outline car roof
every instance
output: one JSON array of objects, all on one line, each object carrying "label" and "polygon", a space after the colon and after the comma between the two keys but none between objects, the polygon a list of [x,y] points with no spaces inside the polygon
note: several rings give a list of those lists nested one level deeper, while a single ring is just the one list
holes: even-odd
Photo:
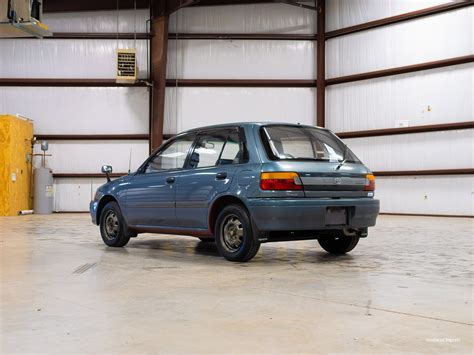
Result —
[{"label": "car roof", "polygon": [[180,134],[188,133],[192,133],[207,130],[239,126],[240,127],[253,127],[257,126],[258,127],[268,125],[279,125],[299,127],[303,127],[316,128],[326,130],[326,128],[316,126],[312,126],[299,124],[280,122],[232,122],[234,123],[229,123],[214,125],[199,127],[184,131]]}]

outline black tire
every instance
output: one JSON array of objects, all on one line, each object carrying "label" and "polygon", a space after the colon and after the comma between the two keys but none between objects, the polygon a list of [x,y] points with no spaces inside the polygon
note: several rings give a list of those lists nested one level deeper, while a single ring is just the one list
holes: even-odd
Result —
[{"label": "black tire", "polygon": [[108,202],[104,207],[101,214],[100,219],[100,231],[102,238],[103,242],[107,245],[111,247],[123,247],[129,242],[131,234],[130,234],[126,225],[119,206],[116,202]]},{"label": "black tire", "polygon": [[333,236],[323,237],[317,240],[322,248],[329,253],[339,255],[347,253],[351,251],[357,245],[359,241],[359,237],[355,236],[348,236],[343,235],[339,236]]},{"label": "black tire", "polygon": [[199,237],[199,240],[204,243],[211,243],[215,242],[215,239],[213,238],[205,238]]},{"label": "black tire", "polygon": [[240,205],[234,204],[225,207],[219,214],[216,221],[214,232],[216,245],[220,255],[230,261],[237,262],[245,262],[251,260],[257,253],[261,243],[255,238],[250,218],[245,208]]}]

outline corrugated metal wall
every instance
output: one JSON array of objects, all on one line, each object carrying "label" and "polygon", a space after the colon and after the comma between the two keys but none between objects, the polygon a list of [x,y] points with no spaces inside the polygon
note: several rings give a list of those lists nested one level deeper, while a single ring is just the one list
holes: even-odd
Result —
[{"label": "corrugated metal wall", "polygon": [[[240,40],[169,40],[167,78],[175,79],[316,79],[315,63],[316,59],[316,47],[314,42],[310,41]],[[315,124],[315,88],[200,88],[167,88],[165,126],[165,133],[176,133],[183,130],[209,124],[242,121],[264,121],[299,122],[307,124]],[[182,9],[170,17],[169,33],[265,33],[288,34],[315,34],[315,12],[282,4],[257,4],[255,5],[191,8]]]},{"label": "corrugated metal wall", "polygon": [[[326,119],[328,127],[337,132],[395,127],[405,120],[411,126],[427,124],[468,121],[473,119],[473,64],[465,64],[445,68],[327,87]],[[326,45],[328,78],[469,54],[473,53],[473,11],[472,7],[327,40]],[[148,134],[148,89],[143,87],[109,88],[44,88],[0,87],[0,111],[34,118],[36,134]],[[175,79],[315,79],[316,45],[309,41],[235,40],[169,40],[167,78]],[[314,125],[316,114],[316,88],[259,88],[167,87],[164,132],[170,134],[201,125],[226,122],[259,120],[300,122]],[[2,59],[0,77],[61,78],[114,78],[116,48],[133,46],[134,40],[22,40],[0,40]],[[398,136],[348,139],[350,146],[374,170],[448,169],[472,167],[472,130]],[[257,5],[185,8],[170,17],[169,33],[238,33],[313,34],[317,31],[314,11],[281,4],[261,4]],[[461,214],[472,214],[472,177],[426,177],[378,178],[377,194],[382,199],[382,212]],[[70,141],[52,142],[50,164],[57,173],[97,173],[103,163],[112,163],[116,172],[128,170],[129,155],[132,150],[132,169],[147,157],[148,141],[123,141],[102,142]],[[328,31],[443,3],[447,0],[332,0],[327,2],[326,26]],[[117,32],[117,11],[94,12],[45,14],[45,21],[54,32]],[[55,179],[55,209],[61,211],[86,210],[92,192],[102,179],[62,179]],[[147,10],[121,10],[119,14],[119,32],[146,32]],[[136,40],[140,78],[147,78],[147,40]]]},{"label": "corrugated metal wall", "polygon": [[[143,87],[0,87],[0,112],[18,113],[34,120],[35,134],[147,134],[149,129],[149,99],[148,89]],[[140,78],[147,79],[147,40],[101,40],[79,39],[70,40],[56,39],[23,39],[19,40],[5,39],[0,42],[2,57],[0,77],[54,78],[115,79],[116,49],[136,46]],[[112,163],[115,172],[127,172],[131,153],[131,169],[138,167],[148,154],[148,141],[115,140],[111,141],[51,141],[49,164],[55,173],[99,173],[102,164]],[[100,11],[73,13],[44,13],[44,20],[53,32],[117,32],[117,11]],[[54,178],[55,192],[54,211],[85,211],[96,187],[103,183],[105,179],[73,178]],[[146,22],[149,10],[120,10],[119,15],[119,32],[146,32]]]},{"label": "corrugated metal wall", "polygon": [[[357,131],[397,127],[401,125],[415,126],[470,121],[474,119],[474,65],[470,63],[437,69],[331,86],[327,87],[327,126],[337,132]],[[468,7],[449,12],[330,39],[326,43],[327,77],[330,78],[466,55],[474,54],[473,27],[473,7]],[[345,140],[360,158],[374,171],[458,169],[473,168],[473,130],[453,131],[349,139]],[[382,212],[402,213],[465,215],[473,215],[473,176],[412,176],[408,177],[381,177],[377,179],[376,195],[381,201]],[[446,2],[442,1],[351,1],[337,0],[328,2],[327,30],[331,30]]]},{"label": "corrugated metal wall", "polygon": [[[149,105],[147,88],[83,87],[0,87],[0,111],[24,115],[35,120],[35,134],[148,134],[148,121]],[[192,41],[171,39],[169,43],[168,78],[188,79],[192,78],[279,79],[315,79],[315,45],[309,41]],[[167,88],[164,133],[170,134],[201,125],[219,122],[262,120],[289,121],[313,124],[315,115],[315,89],[304,88]],[[115,78],[115,49],[133,47],[134,40],[46,39],[0,40],[0,52],[10,54],[1,58],[0,77],[57,78]],[[257,5],[184,9],[170,17],[169,33],[183,32],[264,33],[315,33],[314,12],[280,4],[261,4]],[[135,168],[147,157],[148,141],[115,141],[55,141],[50,143],[50,165],[56,173],[98,173],[103,163],[111,163],[117,172],[128,171],[130,151],[132,152],[131,167]],[[75,32],[108,33],[117,31],[117,10],[73,13],[45,13],[44,20],[53,32]],[[92,193],[104,179],[74,178],[55,178],[55,211],[73,211],[86,210]],[[146,32],[147,10],[119,10],[119,32]],[[147,77],[147,40],[137,40],[139,75],[143,79]]]}]

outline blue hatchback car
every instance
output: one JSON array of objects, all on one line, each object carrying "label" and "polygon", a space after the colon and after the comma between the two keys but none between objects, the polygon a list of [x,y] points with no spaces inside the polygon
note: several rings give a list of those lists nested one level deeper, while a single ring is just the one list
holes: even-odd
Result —
[{"label": "blue hatchback car", "polygon": [[[214,240],[221,255],[231,261],[248,261],[256,255],[261,244],[266,242],[317,239],[322,248],[330,253],[343,254],[353,249],[361,237],[366,237],[368,228],[375,225],[379,210],[379,201],[374,198],[374,176],[338,137],[327,129],[293,124],[269,123],[236,123],[194,129],[180,134],[166,142],[147,159],[136,172],[99,186],[90,208],[93,223],[99,225],[102,238],[105,244],[112,247],[122,247],[128,243],[130,238],[146,232],[197,236],[204,242]],[[112,170],[110,166],[104,166],[102,171],[108,174]]]}]

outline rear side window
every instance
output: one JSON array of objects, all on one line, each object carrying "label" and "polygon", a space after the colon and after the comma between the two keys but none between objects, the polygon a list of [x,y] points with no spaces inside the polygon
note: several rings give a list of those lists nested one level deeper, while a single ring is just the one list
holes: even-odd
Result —
[{"label": "rear side window", "polygon": [[240,162],[241,152],[241,144],[238,131],[226,129],[224,130],[218,130],[204,134],[199,138],[192,154],[191,155],[189,164],[190,168],[194,168],[211,167],[219,165],[224,165],[237,164]]},{"label": "rear side window", "polygon": [[345,159],[349,162],[359,162],[356,156],[336,137],[330,131],[307,127],[300,127],[280,125],[266,126],[261,128],[261,136],[267,151],[269,158],[275,160],[310,160],[334,162],[340,162]]},{"label": "rear side window", "polygon": [[229,136],[228,136],[220,158],[218,163],[221,165],[237,164],[240,162],[241,154],[241,144],[238,132],[234,131],[235,132],[230,132]]}]

